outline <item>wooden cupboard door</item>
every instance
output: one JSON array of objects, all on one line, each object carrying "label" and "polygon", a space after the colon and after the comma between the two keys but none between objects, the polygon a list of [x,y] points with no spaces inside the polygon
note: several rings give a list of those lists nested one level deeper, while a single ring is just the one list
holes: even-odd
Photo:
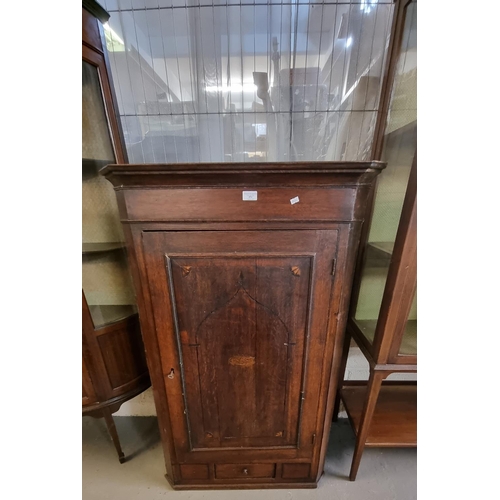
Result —
[{"label": "wooden cupboard door", "polygon": [[297,451],[293,456],[311,456],[317,415],[321,368],[332,282],[332,272],[337,243],[337,230],[263,231],[144,232],[143,239],[149,286],[176,451],[180,462],[202,450],[249,450],[272,448],[275,455],[278,449]]}]

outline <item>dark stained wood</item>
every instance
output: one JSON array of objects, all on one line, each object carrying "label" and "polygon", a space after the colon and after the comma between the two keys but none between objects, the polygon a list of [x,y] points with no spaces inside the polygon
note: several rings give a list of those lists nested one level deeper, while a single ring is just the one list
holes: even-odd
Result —
[{"label": "dark stained wood", "polygon": [[101,52],[102,54],[103,48],[100,35],[100,26],[99,22],[89,11],[82,7],[82,42],[97,51]]},{"label": "dark stained wood", "polygon": [[[315,487],[322,473],[334,400],[354,264],[364,212],[367,188],[384,165],[380,163],[314,162],[291,164],[108,165],[101,171],[115,186],[130,259],[165,456],[168,479],[175,489],[225,488]],[[243,190],[258,191],[257,201],[242,201]],[[299,203],[292,205],[289,199],[299,196]]]},{"label": "dark stained wood", "polygon": [[[108,320],[104,326],[94,325],[90,308],[82,290],[82,414],[98,418],[104,418],[121,463],[125,461],[112,416],[124,402],[136,396],[150,386],[150,381],[145,360],[144,346],[142,341],[138,316],[132,306],[104,306],[102,316]],[[120,128],[113,99],[113,94],[105,59],[105,55],[101,24],[84,8],[82,12],[82,59],[97,67],[99,73],[105,107],[117,162],[122,162],[126,160],[119,132]],[[82,245],[82,254],[113,251],[123,247],[123,243],[87,243]],[[97,175],[97,169],[103,165],[99,161],[82,159],[82,174],[87,175]],[[96,4],[90,10],[101,15],[104,11],[94,2],[83,2],[84,5]]]},{"label": "dark stained wood", "polygon": [[[361,226],[357,224],[349,224],[349,230],[341,233],[334,267],[335,279],[334,300],[331,305],[330,312],[329,330],[331,331],[330,341],[323,346],[318,346],[317,356],[319,357],[322,348],[324,359],[328,360],[324,369],[326,380],[322,384],[321,402],[318,412],[318,419],[324,415],[318,434],[313,438],[316,444],[316,439],[320,439],[320,445],[316,447],[315,454],[311,467],[311,474],[318,482],[323,472],[324,464],[330,429],[341,359],[342,344],[347,322],[347,311],[350,298],[356,251],[358,247]],[[361,211],[361,201],[367,193],[361,187],[357,203]],[[339,266],[344,261],[344,265]]]},{"label": "dark stained wood", "polygon": [[102,412],[108,431],[111,437],[119,458],[120,463],[125,463],[125,457],[121,447],[119,439],[113,419],[109,408],[103,408]]},{"label": "dark stained wood", "polygon": [[82,406],[89,405],[95,403],[97,399],[95,392],[89,372],[86,361],[85,356],[82,356]]},{"label": "dark stained wood", "polygon": [[[233,162],[224,162],[220,163],[210,162],[163,164],[159,163],[145,164],[110,164],[103,168],[100,173],[116,186],[120,185],[149,187],[158,185],[169,186],[175,181],[171,178],[184,174],[186,178],[186,185],[190,185],[197,174],[205,173],[212,178],[213,185],[213,175],[236,173],[240,174],[251,173],[277,174],[281,176],[285,173],[298,175],[300,180],[302,180],[301,174],[313,174],[313,178],[321,178],[322,173],[329,174],[329,186],[342,185],[353,185],[357,186],[370,183],[377,174],[373,175],[373,170],[380,171],[385,168],[385,163],[380,161],[360,162],[328,161],[304,161],[300,162],[267,162],[263,163]],[[284,185],[293,185],[295,179],[289,178]]]},{"label": "dark stained wood", "polygon": [[106,369],[114,395],[118,390],[120,391],[136,383],[136,379],[143,377],[147,370],[144,351],[144,346],[140,335],[130,333],[140,331],[136,314],[127,322],[132,324],[128,329],[118,328],[103,335],[99,335],[97,340],[100,348]]},{"label": "dark stained wood", "polygon": [[287,483],[271,479],[265,479],[269,482],[263,482],[265,478],[245,479],[247,480],[237,479],[233,479],[215,480],[210,483],[192,480],[190,483],[182,484],[173,484],[168,476],[165,477],[174,490],[237,490],[270,489],[283,489],[287,488],[302,489],[313,489],[318,487],[316,482],[296,481]]},{"label": "dark stained wood", "polygon": [[[240,221],[260,219],[265,220],[331,220],[348,221],[353,219],[355,189],[306,189],[297,187],[292,189],[260,188],[258,192],[258,201],[242,201],[242,189],[233,188],[185,189],[173,189],[165,190],[159,189],[143,191],[136,190],[127,194],[127,210],[129,219],[139,221],[190,221],[203,220]],[[298,196],[299,202],[292,205],[290,200]],[[218,200],[225,200],[222,205]]]},{"label": "dark stained wood", "polygon": [[[304,357],[306,337],[312,335],[310,342],[320,342],[324,319],[308,313],[311,302],[328,309],[328,295],[319,296],[325,290],[322,282],[310,291],[313,265],[322,273],[328,274],[336,248],[337,231],[321,231],[225,232],[222,240],[219,232],[148,232],[143,235],[143,246],[147,254],[147,268],[150,290],[159,300],[153,304],[158,333],[164,338],[174,337],[172,344],[166,344],[161,358],[169,359],[173,353],[170,345],[180,344],[185,375],[182,389],[187,401],[179,400],[179,406],[187,406],[187,426],[176,426],[177,444],[183,434],[184,447],[178,446],[177,454],[184,456],[191,446],[192,452],[185,460],[198,461],[203,453],[196,448],[212,447],[297,446],[297,429],[300,410],[300,391],[304,390],[303,365],[307,368],[309,364]],[[310,456],[312,428],[315,424],[318,386],[309,388],[310,413],[304,413],[304,437],[296,456]],[[167,383],[175,391],[181,368],[173,359],[166,367]],[[292,271],[292,267],[299,267],[302,275],[298,278]],[[275,255],[269,258],[268,249],[271,244]],[[318,254],[323,249],[328,249],[328,255]],[[191,268],[185,275],[184,268]],[[173,323],[175,331],[169,331]]]},{"label": "dark stained wood", "polygon": [[311,464],[307,463],[297,463],[293,464],[289,463],[285,463],[282,467],[282,478],[289,479],[287,478],[294,479],[300,478],[307,479],[310,475]]},{"label": "dark stained wood", "polygon": [[[186,376],[186,388],[191,426],[191,437],[194,447],[215,446],[241,446],[260,441],[276,444],[296,444],[299,402],[290,391],[291,387],[300,384],[306,328],[308,294],[312,261],[311,257],[286,257],[260,258],[256,256],[232,258],[200,255],[192,258],[173,257],[169,258],[169,271],[175,297],[175,307]],[[292,267],[301,267],[301,279],[296,278]],[[221,254],[227,253],[228,245],[226,240],[221,247]],[[286,285],[280,288],[273,286],[277,281]],[[186,249],[192,252],[194,245],[187,243]],[[247,311],[254,311],[249,317],[243,318]]]},{"label": "dark stained wood", "polygon": [[208,465],[204,464],[198,465],[189,464],[180,465],[180,471],[182,478],[187,479],[209,479],[209,470]]}]

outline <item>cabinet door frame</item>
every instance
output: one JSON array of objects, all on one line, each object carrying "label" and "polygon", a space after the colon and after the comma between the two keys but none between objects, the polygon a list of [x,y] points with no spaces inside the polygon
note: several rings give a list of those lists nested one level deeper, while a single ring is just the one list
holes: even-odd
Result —
[{"label": "cabinet door frame", "polygon": [[406,325],[416,290],[417,270],[417,154],[415,153],[403,206],[390,267],[385,287],[374,338],[373,347],[377,361],[381,363],[387,363],[417,365],[417,355],[400,355],[399,353]]},{"label": "cabinet door frame", "polygon": [[113,151],[115,155],[115,160],[117,164],[123,164],[128,163],[126,152],[123,146],[124,142],[122,129],[117,118],[118,114],[113,92],[112,93],[111,86],[110,73],[108,70],[105,57],[102,53],[95,50],[82,43],[82,60],[96,67],[98,73],[101,92],[112,143]]},{"label": "cabinet door frame", "polygon": [[[171,409],[170,420],[175,440],[176,455],[182,463],[216,460],[221,455],[234,455],[235,459],[245,457],[251,458],[256,453],[263,458],[275,458],[281,454],[286,458],[305,458],[312,460],[316,420],[320,398],[320,387],[312,382],[321,379],[321,361],[324,351],[319,347],[325,345],[328,331],[328,311],[335,278],[332,274],[333,261],[337,259],[339,240],[338,230],[314,230],[302,232],[301,237],[294,231],[257,231],[245,231],[246,236],[237,231],[220,233],[209,231],[166,233],[144,233],[143,240],[150,294],[164,303],[164,307],[152,313],[160,352],[166,396]],[[169,278],[164,259],[168,255],[181,253],[185,258],[191,251],[194,256],[200,251],[175,242],[175,237],[192,241],[193,246],[211,245],[209,250],[220,255],[233,251],[243,254],[252,253],[264,257],[268,255],[306,255],[314,258],[311,271],[312,299],[316,302],[309,317],[310,327],[304,350],[303,387],[299,395],[305,402],[300,409],[300,426],[297,446],[280,449],[252,447],[244,448],[193,448],[190,441],[189,429],[185,415],[188,411],[183,395],[185,390],[184,379],[174,377],[182,372],[182,349],[180,345],[179,332],[175,330],[174,303],[172,299],[172,291],[168,285]],[[264,238],[273,241],[273,252],[268,252]],[[161,299],[159,290],[154,283],[157,278],[165,294]],[[216,240],[224,235],[226,239],[223,244]],[[253,238],[260,239],[251,249]],[[213,237],[213,243],[207,243],[207,238]],[[323,279],[328,272],[330,279]],[[296,241],[294,249],[289,247]],[[246,237],[245,242],[239,242]]]},{"label": "cabinet door frame", "polygon": [[[372,184],[367,200],[367,211],[364,224],[362,229],[353,282],[353,288],[349,310],[348,328],[369,361],[371,365],[391,363],[400,366],[407,365],[408,369],[417,364],[417,355],[398,355],[401,343],[416,286],[416,187],[417,153],[415,152],[407,187],[388,275],[382,296],[382,302],[378,315],[373,341],[369,341],[357,324],[354,318],[357,307],[366,256],[366,251],[375,205],[375,195],[379,178]],[[386,131],[397,67],[401,50],[408,7],[418,0],[395,0],[395,7],[389,47],[372,147],[372,159],[379,162],[382,158]],[[402,260],[408,267],[407,271],[401,264]]]}]

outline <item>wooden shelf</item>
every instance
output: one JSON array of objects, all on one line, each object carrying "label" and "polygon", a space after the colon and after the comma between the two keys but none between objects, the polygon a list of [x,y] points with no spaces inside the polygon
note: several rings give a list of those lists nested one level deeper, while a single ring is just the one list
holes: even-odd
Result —
[{"label": "wooden shelf", "polygon": [[87,254],[105,252],[115,251],[116,250],[125,248],[125,244],[122,242],[105,242],[101,243],[82,243],[82,254]]},{"label": "wooden shelf", "polygon": [[[417,387],[416,383],[394,382],[383,382],[379,395],[366,442],[366,447],[417,447]],[[356,433],[359,428],[362,413],[367,394],[366,393],[367,387],[366,382],[351,382],[347,381],[341,391],[341,396],[350,421]]]}]

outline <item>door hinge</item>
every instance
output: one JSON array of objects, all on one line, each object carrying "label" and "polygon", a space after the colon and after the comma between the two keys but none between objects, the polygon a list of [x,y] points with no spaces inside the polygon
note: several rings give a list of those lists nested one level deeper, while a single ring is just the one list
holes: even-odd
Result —
[{"label": "door hinge", "polygon": [[334,275],[336,270],[336,259],[333,259],[332,268],[331,274]]},{"label": "door hinge", "polygon": [[312,445],[314,445],[316,440],[316,434],[315,432],[312,436],[312,442],[311,440]]}]

